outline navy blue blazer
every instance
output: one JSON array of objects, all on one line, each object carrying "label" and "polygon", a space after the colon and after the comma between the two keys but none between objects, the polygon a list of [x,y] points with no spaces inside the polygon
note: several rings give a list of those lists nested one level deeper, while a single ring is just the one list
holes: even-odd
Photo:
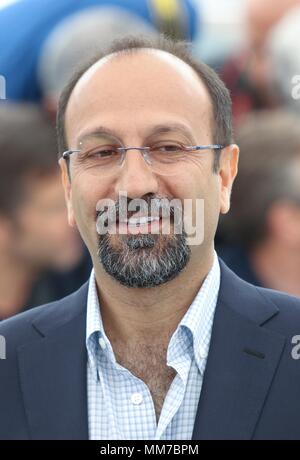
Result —
[{"label": "navy blue blazer", "polygon": [[[220,260],[221,270],[221,282],[212,333],[210,349],[194,426],[193,439],[300,439],[300,360],[292,358],[292,337],[300,334],[300,299],[278,292],[256,287],[240,279]],[[88,428],[86,370],[87,357],[85,343],[86,308],[88,284],[86,283],[78,291],[59,301],[27,311],[0,324],[0,334],[5,337],[7,349],[6,359],[0,360],[0,439],[88,439]]]}]

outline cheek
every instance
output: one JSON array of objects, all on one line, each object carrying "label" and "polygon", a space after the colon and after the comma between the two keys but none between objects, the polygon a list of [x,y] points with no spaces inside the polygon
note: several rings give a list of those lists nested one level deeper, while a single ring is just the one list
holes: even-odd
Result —
[{"label": "cheek", "polygon": [[76,223],[80,229],[84,229],[89,227],[94,216],[94,206],[93,204],[95,200],[91,191],[85,192],[76,190],[76,192],[72,194],[72,206]]},{"label": "cheek", "polygon": [[190,165],[183,165],[179,173],[173,176],[168,177],[164,177],[164,186],[172,198],[187,199],[194,199],[194,198],[202,195],[202,190],[201,192],[203,182],[200,175],[191,168]]},{"label": "cheek", "polygon": [[72,197],[71,199],[73,212],[77,227],[83,239],[89,247],[89,243],[95,244],[97,242],[96,221],[96,209],[98,201],[106,196],[105,188],[100,185],[98,179],[97,182],[89,180],[90,181],[84,180],[78,181],[76,180],[72,181]]},{"label": "cheek", "polygon": [[[190,174],[186,175],[184,182],[176,184],[177,195],[185,199],[189,199],[189,204],[186,215],[192,222],[193,226],[201,226],[204,230],[204,239],[208,238],[211,239],[215,232],[219,217],[220,203],[220,188],[218,175],[212,173],[212,169],[209,169],[199,175],[199,170],[190,171]],[[190,215],[192,211],[192,218]]]},{"label": "cheek", "polygon": [[218,220],[220,211],[220,192],[219,175],[211,173],[211,175],[207,181],[205,185],[205,214],[206,218],[209,222]]},{"label": "cheek", "polygon": [[164,190],[168,193],[161,193],[175,200],[180,200],[182,208],[184,212],[184,226],[187,233],[193,235],[196,229],[202,232],[204,228],[204,234],[211,235],[215,227],[219,212],[219,204],[218,183],[217,176],[212,174],[212,170],[209,165],[206,169],[197,167],[189,164],[178,175],[164,178]]},{"label": "cheek", "polygon": [[212,173],[212,170],[210,166],[204,167],[199,166],[185,165],[182,169],[181,174],[169,179],[169,186],[172,190],[174,195],[181,198],[191,199],[200,198],[207,200],[215,199],[218,194],[218,176]]}]

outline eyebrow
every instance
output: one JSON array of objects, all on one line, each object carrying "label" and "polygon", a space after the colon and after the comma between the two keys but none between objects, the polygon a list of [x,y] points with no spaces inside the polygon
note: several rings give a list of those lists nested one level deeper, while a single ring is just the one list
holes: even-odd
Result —
[{"label": "eyebrow", "polygon": [[[161,134],[176,132],[183,134],[194,141],[194,137],[190,129],[186,125],[179,123],[173,123],[167,124],[161,124],[155,125],[150,128],[146,136],[146,139],[154,135]],[[101,137],[99,136],[108,137],[114,137],[120,141],[120,137],[118,133],[114,130],[110,128],[102,126],[98,126],[98,127],[91,130],[85,132],[80,135],[77,141],[77,145],[87,140],[92,137]]]}]

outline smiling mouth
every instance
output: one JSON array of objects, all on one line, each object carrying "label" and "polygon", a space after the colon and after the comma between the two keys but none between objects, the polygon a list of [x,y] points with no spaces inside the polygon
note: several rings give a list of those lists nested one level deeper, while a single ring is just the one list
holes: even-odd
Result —
[{"label": "smiling mouth", "polygon": [[150,208],[147,214],[147,210],[141,211],[128,211],[125,213],[120,212],[108,214],[105,220],[101,220],[101,213],[98,213],[97,219],[100,217],[100,223],[98,229],[98,234],[103,234],[107,233],[112,235],[121,234],[119,235],[149,233],[158,234],[162,233],[167,234],[171,234],[174,223],[174,216],[172,210],[170,212],[166,213],[161,209],[150,213]]},{"label": "smiling mouth", "polygon": [[136,216],[134,215],[128,219],[118,220],[117,221],[118,224],[122,223],[123,224],[127,224],[128,227],[133,226],[140,226],[150,224],[153,222],[157,222],[161,221],[161,217],[159,216],[152,217],[150,216]]},{"label": "smiling mouth", "polygon": [[159,216],[137,216],[135,215],[125,219],[117,220],[116,225],[117,233],[124,234],[130,233],[128,234],[149,233],[154,232],[158,233],[160,231],[162,223],[162,218]]}]

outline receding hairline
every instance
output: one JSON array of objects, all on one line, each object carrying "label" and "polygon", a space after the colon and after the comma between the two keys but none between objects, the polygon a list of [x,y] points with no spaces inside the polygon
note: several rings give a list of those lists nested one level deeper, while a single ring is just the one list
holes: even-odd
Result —
[{"label": "receding hairline", "polygon": [[[152,55],[158,57],[163,57],[163,61],[173,66],[174,71],[178,70],[185,77],[189,74],[196,81],[203,85],[211,103],[211,99],[208,90],[196,70],[188,63],[184,61],[184,60],[168,51],[150,47],[145,47],[125,49],[123,50],[114,51],[106,55],[101,57],[95,62],[90,65],[81,75],[70,93],[68,102],[69,103],[73,93],[93,75],[96,74],[99,69],[109,62],[124,58],[135,56],[139,54]],[[182,71],[188,69],[188,73]],[[68,103],[66,108],[67,110]],[[183,68],[183,70],[179,68]]]}]

